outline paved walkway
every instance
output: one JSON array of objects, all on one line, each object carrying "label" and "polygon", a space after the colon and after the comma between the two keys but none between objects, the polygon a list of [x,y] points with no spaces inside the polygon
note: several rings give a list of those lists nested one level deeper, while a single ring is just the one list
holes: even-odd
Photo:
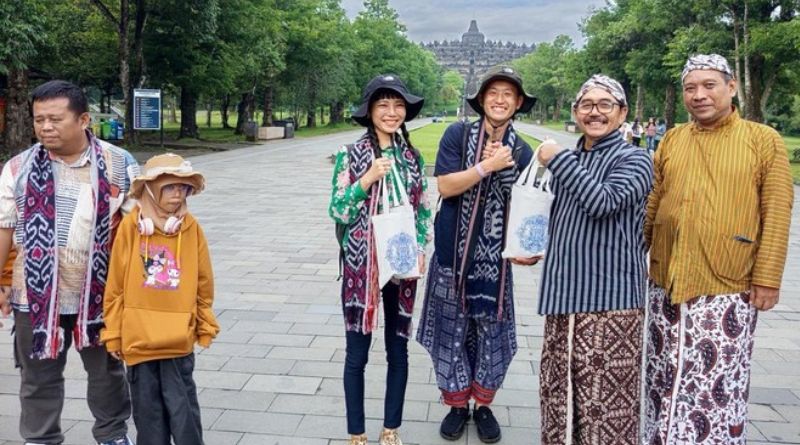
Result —
[{"label": "paved walkway", "polygon": [[560,145],[568,147],[574,147],[580,135],[561,131],[554,130],[541,126],[520,122],[515,122],[514,126],[520,130],[531,135],[540,140],[544,140],[546,138],[552,138]]},{"label": "paved walkway", "polygon": [[[208,190],[190,202],[207,234],[214,262],[217,293],[215,307],[223,331],[211,348],[198,354],[195,377],[198,384],[208,445],[342,445],[346,436],[342,382],[344,344],[337,277],[337,249],[332,221],[326,216],[332,166],[327,156],[357,136],[356,131],[315,138],[280,142],[192,158],[195,165],[208,176]],[[791,258],[787,267],[782,303],[774,310],[760,315],[751,398],[750,443],[800,443],[800,284],[800,225],[792,228]],[[497,396],[495,412],[504,429],[504,444],[539,444],[538,361],[542,339],[543,319],[535,314],[536,278],[541,271],[538,267],[516,270],[519,350],[503,389]],[[403,437],[406,444],[450,444],[438,436],[438,424],[447,410],[440,404],[428,355],[412,341]],[[85,402],[86,385],[77,355],[72,350],[68,366],[63,427],[70,444],[91,444],[91,417]],[[18,444],[18,372],[13,368],[8,319],[0,339],[0,444]],[[376,439],[381,425],[383,388],[386,370],[381,334],[377,333],[367,372],[367,396],[368,434]],[[479,444],[472,424],[467,435],[455,444]]]}]

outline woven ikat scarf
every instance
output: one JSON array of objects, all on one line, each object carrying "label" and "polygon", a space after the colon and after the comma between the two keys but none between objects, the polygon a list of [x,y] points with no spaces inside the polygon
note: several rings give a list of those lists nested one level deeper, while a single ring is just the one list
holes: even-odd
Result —
[{"label": "woven ikat scarf", "polygon": [[[25,272],[28,302],[33,331],[32,358],[56,359],[63,348],[65,334],[59,325],[60,311],[58,297],[58,260],[56,200],[56,184],[49,152],[39,144],[34,154],[25,192],[23,223],[23,244],[25,252]],[[108,273],[111,224],[110,205],[111,187],[106,173],[107,169],[100,144],[94,137],[89,136],[92,171],[92,183],[95,208],[88,268],[80,301],[79,312],[74,334],[77,349],[99,345],[99,332],[103,326],[102,319],[103,294]]]}]

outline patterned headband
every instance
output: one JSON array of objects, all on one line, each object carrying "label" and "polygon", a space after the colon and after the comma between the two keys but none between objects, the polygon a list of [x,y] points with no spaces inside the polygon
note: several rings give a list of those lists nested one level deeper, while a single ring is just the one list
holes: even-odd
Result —
[{"label": "patterned headband", "polygon": [[690,57],[687,61],[684,67],[681,77],[681,81],[684,81],[685,77],[692,71],[697,70],[713,70],[718,71],[730,77],[734,77],[727,60],[723,57],[717,54],[701,54]]},{"label": "patterned headband", "polygon": [[619,82],[603,74],[595,74],[582,85],[579,92],[576,96],[575,103],[577,104],[584,95],[590,90],[595,88],[599,88],[604,90],[611,94],[622,106],[627,106],[626,94],[623,88]]}]

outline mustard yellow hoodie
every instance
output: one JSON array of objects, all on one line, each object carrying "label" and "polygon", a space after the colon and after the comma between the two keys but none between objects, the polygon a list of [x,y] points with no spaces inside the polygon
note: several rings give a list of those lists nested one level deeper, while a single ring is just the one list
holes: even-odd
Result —
[{"label": "mustard yellow hoodie", "polygon": [[206,239],[201,228],[191,214],[186,214],[179,234],[167,235],[157,229],[153,236],[140,235],[137,226],[139,210],[137,209],[125,217],[118,228],[112,251],[109,274],[104,297],[104,313],[105,327],[100,334],[109,352],[121,351],[124,360],[129,366],[147,361],[185,356],[192,352],[195,342],[206,348],[220,330],[212,310],[214,291],[212,268]]}]

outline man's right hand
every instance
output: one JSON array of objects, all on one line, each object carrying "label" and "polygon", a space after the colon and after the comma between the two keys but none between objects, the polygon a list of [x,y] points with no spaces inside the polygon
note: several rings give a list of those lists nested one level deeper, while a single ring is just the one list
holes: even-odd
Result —
[{"label": "man's right hand", "polygon": [[490,158],[482,161],[487,172],[496,172],[511,167],[515,165],[510,147],[503,146],[496,149]]}]

